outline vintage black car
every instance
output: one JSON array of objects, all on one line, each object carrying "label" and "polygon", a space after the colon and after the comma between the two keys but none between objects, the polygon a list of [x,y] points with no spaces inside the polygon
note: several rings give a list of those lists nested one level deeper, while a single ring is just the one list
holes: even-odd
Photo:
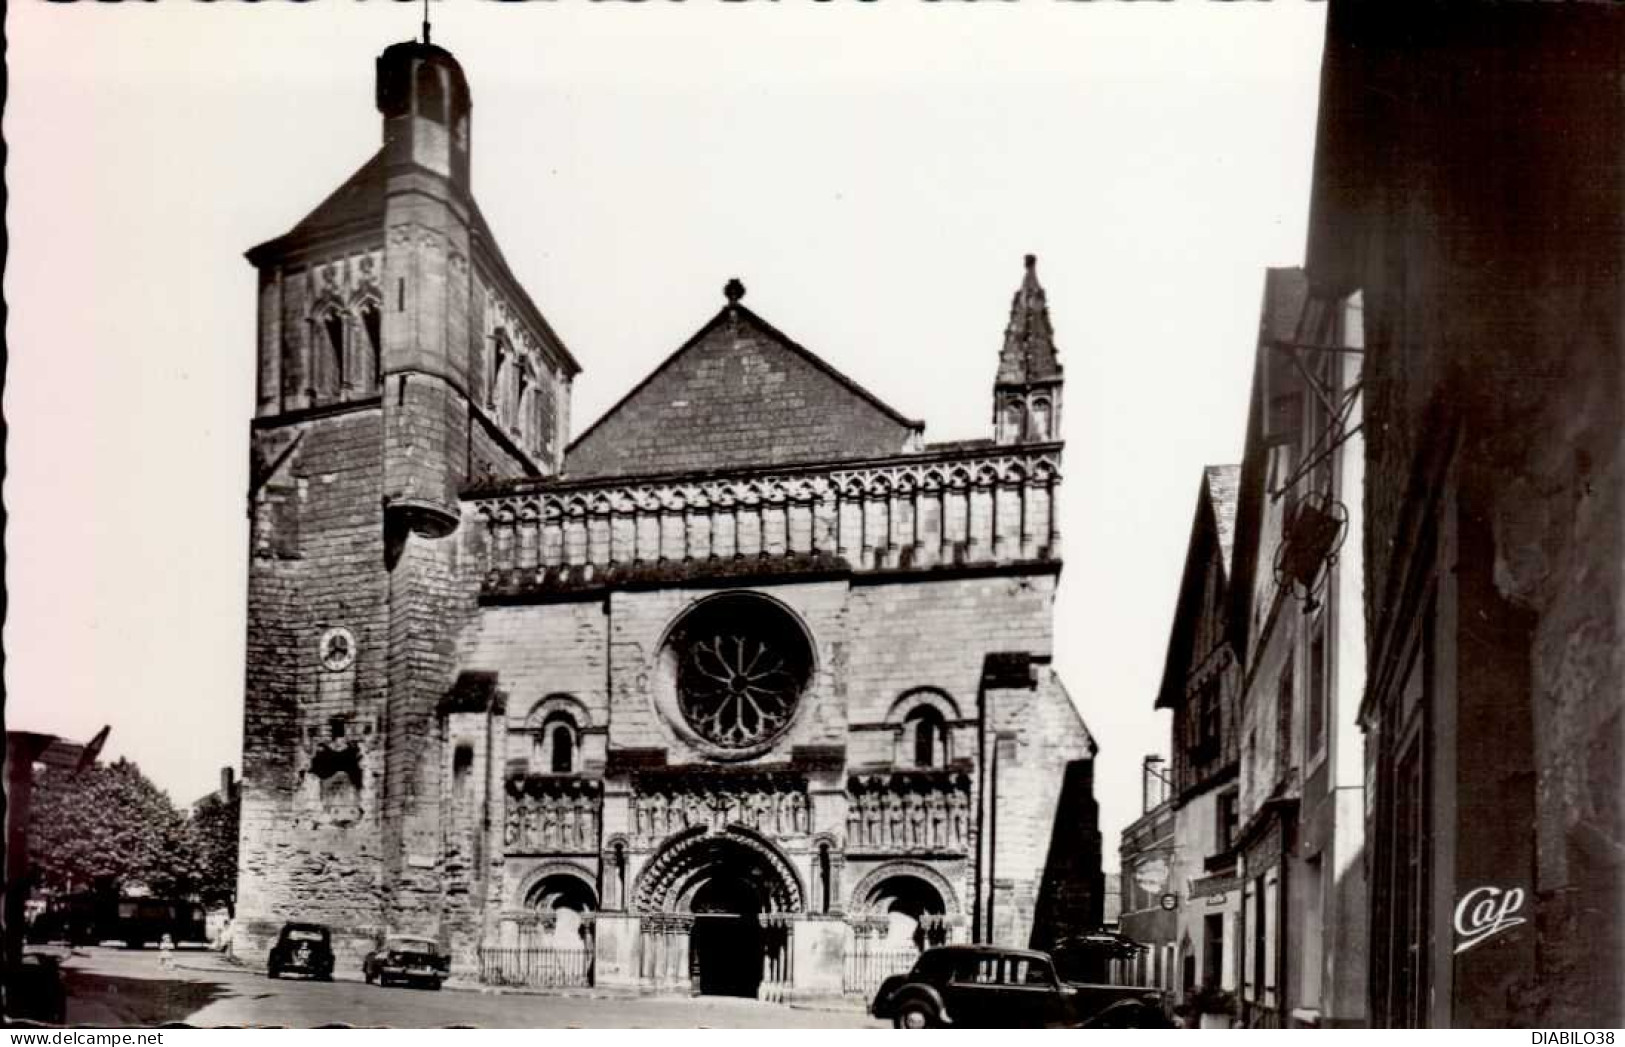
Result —
[{"label": "vintage black car", "polygon": [[382,947],[367,955],[363,961],[364,980],[370,984],[386,985],[393,981],[424,984],[438,990],[449,972],[450,957],[442,952],[433,940],[415,937],[394,936],[386,939]]},{"label": "vintage black car", "polygon": [[302,974],[317,980],[332,980],[334,957],[329,929],[325,925],[311,923],[289,922],[283,926],[268,958],[267,973],[270,978],[278,978],[288,974]]},{"label": "vintage black car", "polygon": [[1073,983],[1058,980],[1050,957],[1043,952],[984,945],[958,945],[926,950],[908,973],[892,976],[882,983],[870,1008],[875,1017],[892,1020],[897,1028],[926,1028],[940,1026],[995,1028],[1088,1027],[1170,1027],[1156,992],[1142,987]]}]

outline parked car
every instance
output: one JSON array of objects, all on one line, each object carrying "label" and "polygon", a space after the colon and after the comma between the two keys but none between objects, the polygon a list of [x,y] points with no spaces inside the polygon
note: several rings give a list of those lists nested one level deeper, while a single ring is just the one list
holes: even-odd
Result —
[{"label": "parked car", "polygon": [[386,939],[382,946],[365,957],[363,961],[364,980],[370,984],[387,985],[392,981],[425,984],[438,990],[449,972],[450,957],[442,952],[433,940],[417,937],[393,936]]},{"label": "parked car", "polygon": [[999,1028],[1028,1027],[1170,1027],[1157,992],[1141,987],[1062,982],[1057,978],[1051,957],[1043,952],[986,945],[960,945],[935,948],[922,953],[910,972],[888,978],[881,985],[869,1010],[876,1018],[891,1019],[897,1028],[926,1028],[940,1026]]},{"label": "parked car", "polygon": [[25,950],[17,964],[3,969],[7,987],[6,1019],[11,1022],[23,1021],[51,1025],[62,1025],[66,1018],[66,996],[59,959],[51,954]]},{"label": "parked car", "polygon": [[283,926],[268,958],[267,973],[270,978],[277,978],[290,973],[304,974],[315,980],[332,980],[334,960],[330,931],[325,925],[290,921]]}]

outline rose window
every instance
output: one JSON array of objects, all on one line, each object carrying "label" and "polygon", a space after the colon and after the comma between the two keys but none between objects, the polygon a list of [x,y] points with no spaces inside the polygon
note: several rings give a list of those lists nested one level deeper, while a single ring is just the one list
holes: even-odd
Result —
[{"label": "rose window", "polygon": [[684,618],[669,636],[665,653],[672,672],[677,710],[683,721],[704,743],[734,752],[766,746],[789,726],[811,672],[811,650],[798,624],[780,606],[759,597],[738,594],[705,601]]}]

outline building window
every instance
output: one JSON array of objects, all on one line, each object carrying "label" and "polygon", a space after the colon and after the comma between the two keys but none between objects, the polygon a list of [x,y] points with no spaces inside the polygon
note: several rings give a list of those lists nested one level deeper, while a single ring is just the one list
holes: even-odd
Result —
[{"label": "building window", "polygon": [[819,894],[818,903],[820,912],[829,913],[832,907],[832,861],[830,845],[822,842],[819,846],[818,863],[818,872]]},{"label": "building window", "polygon": [[912,746],[914,766],[922,768],[934,767],[946,762],[946,728],[941,712],[930,705],[923,705],[910,712],[905,721],[905,730],[909,733]]},{"label": "building window", "polygon": [[811,643],[797,620],[777,603],[750,593],[732,593],[704,600],[679,620],[669,633],[661,655],[661,683],[672,692],[661,701],[676,723],[706,744],[735,754],[761,750],[788,730],[814,669]]},{"label": "building window", "polygon": [[1249,982],[1253,991],[1253,999],[1265,1001],[1264,992],[1268,949],[1267,902],[1268,895],[1266,891],[1263,877],[1256,877],[1251,892],[1252,907],[1251,918],[1251,957]]},{"label": "building window", "polygon": [[1202,684],[1195,697],[1194,708],[1189,715],[1188,741],[1193,762],[1201,763],[1216,757],[1220,750],[1221,712],[1221,694],[1220,677],[1213,676]]},{"label": "building window", "polygon": [[1038,398],[1033,401],[1031,411],[1031,439],[1038,441],[1046,441],[1051,439],[1051,402],[1046,398]]},{"label": "building window", "polygon": [[454,795],[459,799],[465,798],[469,790],[474,755],[473,748],[466,744],[460,744],[455,748],[453,758],[453,781]]},{"label": "building window", "polygon": [[1217,822],[1216,829],[1217,853],[1222,854],[1229,851],[1234,843],[1239,820],[1238,801],[1238,790],[1230,789],[1219,794],[1216,803]]},{"label": "building window", "polygon": [[425,61],[417,67],[417,115],[444,124],[448,123],[445,102],[445,88],[442,82],[440,67]]},{"label": "building window", "polygon": [[574,741],[571,731],[567,726],[561,724],[553,728],[552,747],[550,762],[551,773],[571,773],[574,768]]},{"label": "building window", "polygon": [[579,727],[568,712],[554,711],[545,716],[537,741],[538,747],[538,763],[551,774],[572,774],[578,770],[579,740]]},{"label": "building window", "polygon": [[1011,400],[1006,402],[1002,413],[1005,435],[1005,442],[1017,442],[1021,440],[1023,431],[1024,413],[1023,406],[1017,401]]},{"label": "building window", "polygon": [[381,316],[376,302],[368,301],[362,306],[360,314],[363,330],[367,340],[370,357],[371,380],[374,388],[381,386]]}]

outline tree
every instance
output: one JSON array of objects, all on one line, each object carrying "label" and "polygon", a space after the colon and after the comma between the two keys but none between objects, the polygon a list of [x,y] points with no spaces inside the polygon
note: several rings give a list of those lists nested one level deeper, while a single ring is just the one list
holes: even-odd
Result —
[{"label": "tree", "polygon": [[92,765],[76,776],[46,775],[37,782],[29,830],[30,856],[37,885],[57,890],[96,888],[124,890],[138,884],[161,896],[184,895],[196,890],[200,879],[194,839],[187,820],[134,763],[122,758],[112,763]]},{"label": "tree", "polygon": [[237,872],[240,795],[234,788],[228,797],[216,793],[199,802],[194,808],[190,826],[197,862],[200,898],[208,907],[224,906],[234,914]]}]

